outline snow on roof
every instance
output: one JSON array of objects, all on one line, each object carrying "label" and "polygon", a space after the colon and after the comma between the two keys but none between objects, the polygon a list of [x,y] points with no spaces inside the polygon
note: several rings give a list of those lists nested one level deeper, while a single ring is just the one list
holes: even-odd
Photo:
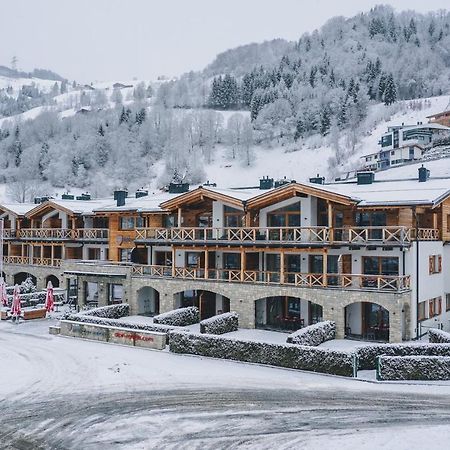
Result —
[{"label": "snow on roof", "polygon": [[95,212],[136,211],[139,212],[156,212],[165,211],[160,206],[161,203],[182,194],[173,194],[161,191],[152,192],[145,196],[139,198],[127,197],[123,206],[117,206],[116,201],[112,200],[107,204],[101,206],[95,209]]},{"label": "snow on roof", "polygon": [[[410,125],[400,126],[391,126],[388,128],[396,128],[400,130],[406,130],[421,129],[425,128],[450,131],[450,127],[445,126],[438,123],[427,123],[423,124]],[[385,132],[384,135],[392,133],[392,129],[391,131]]]},{"label": "snow on roof", "polygon": [[113,198],[102,198],[104,199],[84,200],[79,200],[57,199],[51,199],[51,202],[56,205],[69,210],[76,214],[86,215],[90,215],[94,214],[94,210],[98,209],[105,205],[111,204],[115,203],[114,202]]},{"label": "snow on roof", "polygon": [[387,206],[402,205],[435,204],[450,194],[450,177],[448,178],[431,178],[420,184],[417,178],[413,179],[384,180],[380,181],[375,180],[372,184],[358,185],[356,181],[348,182],[343,182],[320,186],[319,188],[351,197],[358,201],[358,206]]},{"label": "snow on roof", "polygon": [[3,203],[5,204],[0,204],[0,209],[4,209],[10,211],[14,214],[19,216],[23,216],[24,215],[29,211],[36,207],[36,204],[32,203]]}]

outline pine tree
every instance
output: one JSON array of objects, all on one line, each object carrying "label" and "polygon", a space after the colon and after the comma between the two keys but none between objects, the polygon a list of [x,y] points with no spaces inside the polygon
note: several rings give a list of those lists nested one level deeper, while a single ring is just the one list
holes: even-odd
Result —
[{"label": "pine tree", "polygon": [[332,112],[331,107],[327,104],[328,105],[324,105],[320,112],[320,132],[324,137],[327,133],[328,134],[331,124],[331,120]]},{"label": "pine tree", "polygon": [[384,101],[385,105],[389,105],[394,103],[397,99],[397,90],[392,73],[390,74],[389,74],[386,80],[386,86],[384,92]]}]

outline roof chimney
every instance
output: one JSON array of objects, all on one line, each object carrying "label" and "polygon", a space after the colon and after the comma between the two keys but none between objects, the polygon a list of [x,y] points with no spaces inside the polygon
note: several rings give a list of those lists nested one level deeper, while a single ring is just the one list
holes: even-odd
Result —
[{"label": "roof chimney", "polygon": [[270,189],[274,187],[274,182],[273,178],[269,178],[268,176],[264,177],[264,175],[261,180],[260,178],[260,189],[263,190]]},{"label": "roof chimney", "polygon": [[370,171],[365,171],[363,172],[358,172],[357,175],[357,184],[360,185],[368,185],[373,183],[374,181],[375,176],[374,172]]},{"label": "roof chimney", "polygon": [[325,177],[320,177],[319,173],[318,175],[317,173],[316,177],[309,178],[309,182],[314,184],[318,184],[322,185],[325,184]]},{"label": "roof chimney", "polygon": [[148,190],[141,188],[136,191],[135,196],[136,199],[139,198],[143,197],[148,196]]},{"label": "roof chimney", "polygon": [[125,190],[117,190],[115,191],[114,192],[114,198],[116,201],[118,207],[123,206],[125,205],[125,201],[128,195],[128,192]]},{"label": "roof chimney", "polygon": [[419,182],[426,182],[430,175],[430,171],[423,166],[423,163],[422,165],[418,170],[418,178]]},{"label": "roof chimney", "polygon": [[171,182],[169,185],[169,190],[168,188],[169,193],[175,194],[179,194],[184,193],[189,191],[189,187],[190,187],[189,183],[175,183]]}]

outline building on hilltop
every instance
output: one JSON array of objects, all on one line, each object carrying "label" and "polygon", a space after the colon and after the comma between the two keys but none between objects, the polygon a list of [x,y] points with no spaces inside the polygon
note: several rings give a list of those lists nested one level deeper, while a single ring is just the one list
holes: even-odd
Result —
[{"label": "building on hilltop", "polygon": [[31,275],[42,289],[49,277],[65,289],[80,307],[128,302],[133,314],[153,315],[192,304],[199,307],[202,320],[225,311],[238,311],[241,327],[289,331],[324,320],[334,320],[337,325],[337,337],[396,342],[417,337],[429,327],[450,328],[450,178],[434,178],[423,166],[415,179],[377,180],[372,172],[359,173],[356,180],[327,184],[319,175],[306,184],[285,180],[276,186],[270,177],[260,180],[260,187],[224,189],[211,185],[193,188],[185,183],[172,184],[167,192],[150,193],[142,189],[131,196],[124,190],[115,191],[114,198],[91,200],[89,196],[47,200],[35,205],[0,205],[0,216],[4,221],[4,271],[8,284],[19,282]]}]

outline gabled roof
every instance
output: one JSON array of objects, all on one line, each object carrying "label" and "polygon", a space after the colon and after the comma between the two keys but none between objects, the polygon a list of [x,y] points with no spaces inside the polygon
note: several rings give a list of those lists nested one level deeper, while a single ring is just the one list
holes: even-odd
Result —
[{"label": "gabled roof", "polygon": [[3,211],[12,214],[16,216],[25,216],[27,212],[33,209],[36,205],[33,203],[6,203],[4,204],[0,204],[0,214],[2,210]]},{"label": "gabled roof", "polygon": [[261,194],[255,196],[246,202],[249,209],[263,208],[266,205],[272,204],[297,195],[300,194],[310,195],[344,205],[349,205],[356,204],[356,200],[351,195],[347,194],[345,195],[338,192],[326,188],[326,185],[322,185],[311,183],[290,183],[274,189],[266,191],[262,191]]},{"label": "gabled roof", "polygon": [[93,215],[95,209],[105,204],[110,204],[115,201],[109,197],[108,199],[88,200],[72,200],[52,199],[37,205],[26,214],[26,217],[30,218],[34,216],[46,213],[47,211],[54,210],[61,211],[71,216],[78,215]]}]

